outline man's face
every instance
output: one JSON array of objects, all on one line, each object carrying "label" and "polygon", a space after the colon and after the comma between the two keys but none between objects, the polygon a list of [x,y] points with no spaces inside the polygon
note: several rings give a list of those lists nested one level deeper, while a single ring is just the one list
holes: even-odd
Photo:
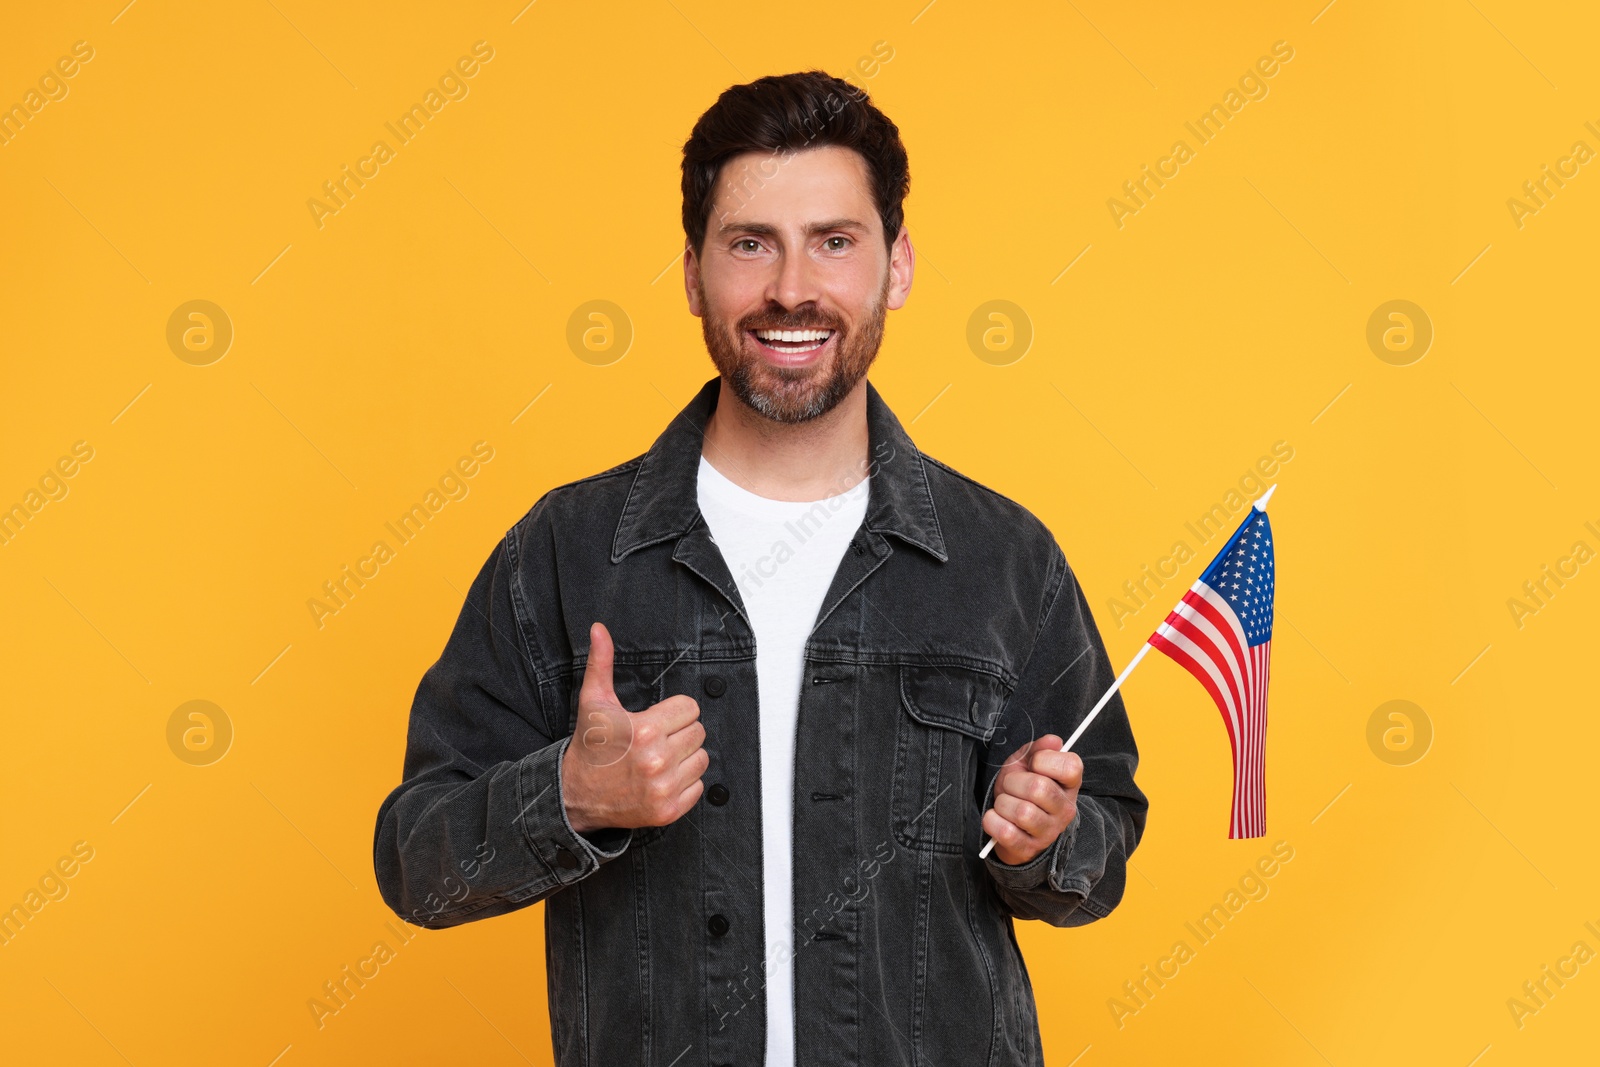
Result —
[{"label": "man's face", "polygon": [[[690,249],[685,257],[685,277],[691,312],[700,317],[707,348],[719,373],[746,405],[776,422],[799,423],[825,414],[854,389],[878,354],[887,311],[904,306],[914,262],[908,235],[902,227],[892,253],[886,249],[881,221],[874,205],[866,163],[855,150],[826,145],[792,154],[753,152],[731,158],[722,168],[701,256]],[[800,331],[787,338],[771,331]]]}]

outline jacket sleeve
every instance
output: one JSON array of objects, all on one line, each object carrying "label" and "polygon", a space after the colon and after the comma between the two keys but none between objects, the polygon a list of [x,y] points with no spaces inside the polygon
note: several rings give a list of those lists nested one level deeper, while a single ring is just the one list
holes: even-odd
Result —
[{"label": "jacket sleeve", "polygon": [[520,608],[527,603],[518,566],[520,523],[496,546],[475,579],[442,654],[421,679],[410,712],[402,781],[380,805],[375,828],[374,868],[383,901],[405,921],[428,928],[442,928],[506,913],[535,903],[590,874],[627,849],[632,830],[609,828],[580,835],[567,820],[560,767],[569,738],[566,710],[543,706],[528,621]]},{"label": "jacket sleeve", "polygon": [[[982,860],[1001,901],[1014,917],[1041,920],[1058,927],[1083,925],[1108,915],[1123,897],[1128,859],[1142,835],[1149,802],[1133,780],[1139,756],[1120,692],[1112,698],[1074,746],[1084,765],[1075,818],[1050,846],[1024,865],[1003,864],[993,850]],[[1116,678],[1087,602],[1058,544],[1052,538],[1053,554],[1046,586],[1051,589],[1033,648],[1001,718],[1001,726],[990,740],[985,766],[989,777],[982,810],[992,807],[994,781],[1005,758],[1027,740],[1052,732],[1065,741]]]}]

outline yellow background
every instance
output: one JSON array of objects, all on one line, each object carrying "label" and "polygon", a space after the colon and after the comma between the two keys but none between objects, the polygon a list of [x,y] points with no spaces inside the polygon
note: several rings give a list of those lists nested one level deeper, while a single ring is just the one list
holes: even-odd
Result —
[{"label": "yellow background", "polygon": [[[1294,447],[1272,506],[1280,563],[1264,841],[1227,841],[1227,735],[1200,686],[1164,657],[1150,657],[1126,688],[1152,812],[1124,903],[1108,920],[1074,931],[1020,923],[1050,1064],[1553,1064],[1593,1059],[1600,965],[1592,961],[1519,1027],[1506,1003],[1600,924],[1593,663],[1600,566],[1590,562],[1519,628],[1506,603],[1600,524],[1593,438],[1596,162],[1519,227],[1506,202],[1600,125],[1595,15],[1577,4],[1319,2],[1188,5],[823,4],[783,11],[745,3],[368,5],[112,1],[12,9],[0,38],[0,103],[18,102],[81,39],[95,54],[0,152],[2,380],[0,506],[20,501],[78,440],[95,454],[0,552],[5,718],[0,773],[0,907],[20,901],[78,840],[94,855],[0,953],[4,1059],[89,1064],[550,1063],[541,908],[415,938],[319,1030],[306,1002],[389,933],[370,864],[375,809],[399,778],[408,705],[492,543],[548,488],[638,455],[713,370],[681,293],[679,151],[694,120],[727,85],[810,66],[854,75],[902,130],[914,174],[907,221],[920,258],[909,306],[893,315],[873,379],[920,447],[1040,514],[1065,546],[1120,666],[1166,609],[1156,605],[1118,629],[1107,602],[1280,440]],[[320,630],[305,604],[480,439],[495,459]],[[317,225],[306,205],[480,39],[494,57],[344,208]],[[1108,1007],[1279,839],[1295,852],[1254,900],[1120,1028]],[[165,340],[172,311],[196,298],[218,304],[234,326],[230,351],[206,367],[180,361]],[[1368,316],[1395,298],[1424,308],[1436,335],[1421,361],[1394,367],[1367,347]],[[168,747],[168,719],[191,699],[220,706],[235,734],[221,761],[192,767]],[[1423,708],[1435,736],[1422,760],[1396,767],[1368,747],[1368,718],[1395,698]],[[990,299],[1018,305],[1035,332],[1027,354],[998,366],[968,348],[968,318]],[[1209,145],[1184,130],[1280,39],[1295,53]],[[569,315],[596,298],[623,308],[634,336],[623,358],[581,359],[566,342]],[[1120,229],[1106,203],[1182,137],[1196,156]],[[893,58],[857,68],[883,41]]]}]

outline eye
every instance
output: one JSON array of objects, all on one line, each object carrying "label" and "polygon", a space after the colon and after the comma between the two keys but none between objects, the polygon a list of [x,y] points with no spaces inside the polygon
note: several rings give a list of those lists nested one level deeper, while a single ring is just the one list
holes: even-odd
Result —
[{"label": "eye", "polygon": [[[759,250],[759,241],[752,238],[744,238],[736,241],[735,244],[736,249],[753,252]],[[745,248],[746,245],[755,246],[750,248]]]},{"label": "eye", "polygon": [[[842,236],[836,235],[825,240],[825,245],[830,246],[830,250],[835,251],[842,251],[845,245],[850,244],[850,238]],[[836,241],[843,243],[839,246],[833,248],[831,244]]]}]

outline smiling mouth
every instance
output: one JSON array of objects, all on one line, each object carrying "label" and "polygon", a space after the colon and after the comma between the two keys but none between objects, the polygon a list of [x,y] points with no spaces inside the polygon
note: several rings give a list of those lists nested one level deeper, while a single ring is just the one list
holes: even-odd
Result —
[{"label": "smiling mouth", "polygon": [[808,354],[822,348],[833,335],[835,331],[828,329],[807,329],[793,330],[757,329],[747,331],[759,344],[780,355],[797,356]]}]

